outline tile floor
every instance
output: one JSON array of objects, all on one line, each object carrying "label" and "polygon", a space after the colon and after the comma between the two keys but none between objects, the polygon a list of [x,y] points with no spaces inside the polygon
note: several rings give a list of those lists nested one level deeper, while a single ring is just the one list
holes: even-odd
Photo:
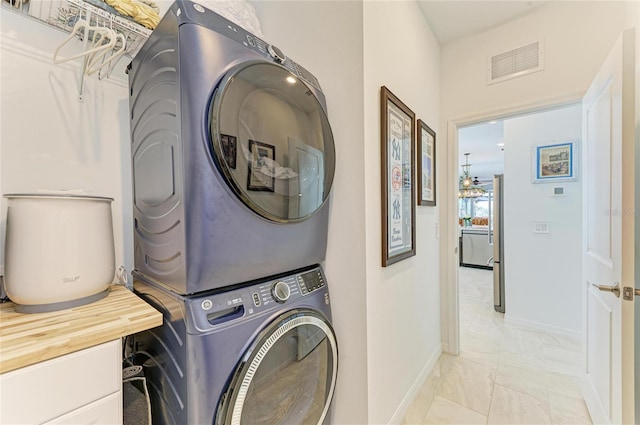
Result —
[{"label": "tile floor", "polygon": [[524,329],[505,324],[503,315],[493,310],[492,271],[461,267],[459,276],[460,298],[460,356],[453,356],[443,353],[406,414],[402,425],[445,424],[563,424],[580,425],[592,423],[581,395],[579,375],[583,361],[581,341],[545,332]]}]

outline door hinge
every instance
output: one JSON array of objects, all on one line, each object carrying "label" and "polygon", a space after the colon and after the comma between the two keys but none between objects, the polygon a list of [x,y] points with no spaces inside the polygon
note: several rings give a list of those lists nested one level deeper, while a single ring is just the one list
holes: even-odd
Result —
[{"label": "door hinge", "polygon": [[629,301],[633,301],[635,296],[640,296],[640,289],[635,289],[631,287],[624,287],[623,290],[623,299]]}]

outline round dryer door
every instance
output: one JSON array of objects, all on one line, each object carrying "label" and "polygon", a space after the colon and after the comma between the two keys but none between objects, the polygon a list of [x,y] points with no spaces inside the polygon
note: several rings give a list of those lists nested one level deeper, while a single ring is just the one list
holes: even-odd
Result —
[{"label": "round dryer door", "polygon": [[282,315],[263,331],[249,349],[237,367],[230,384],[221,400],[216,417],[216,425],[234,425],[247,424],[258,425],[287,424],[314,425],[322,424],[328,412],[336,381],[338,356],[336,339],[333,330],[324,317],[310,310],[293,310]]},{"label": "round dryer door", "polygon": [[331,129],[323,107],[310,88],[283,66],[268,62],[253,61],[238,65],[226,74],[214,92],[210,114],[210,127],[211,145],[215,163],[236,195],[251,209],[265,218],[279,222],[289,222],[303,220],[314,214],[324,203],[328,196],[333,180],[335,164],[335,149]]}]

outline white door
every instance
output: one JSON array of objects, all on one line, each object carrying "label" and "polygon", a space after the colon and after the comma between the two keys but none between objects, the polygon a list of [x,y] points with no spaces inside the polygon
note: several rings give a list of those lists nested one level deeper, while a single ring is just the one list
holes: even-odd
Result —
[{"label": "white door", "polygon": [[584,397],[594,423],[634,424],[634,343],[633,339],[634,303],[632,294],[629,300],[623,300],[625,286],[633,292],[634,282],[634,193],[635,189],[634,172],[634,99],[635,30],[627,30],[620,37],[594,79],[583,100],[583,163],[585,223],[584,279],[586,287],[586,376]]}]

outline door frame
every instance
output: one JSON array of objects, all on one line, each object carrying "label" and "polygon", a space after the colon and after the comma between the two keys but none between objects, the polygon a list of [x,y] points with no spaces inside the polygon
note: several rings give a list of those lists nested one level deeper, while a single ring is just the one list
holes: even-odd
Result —
[{"label": "door frame", "polygon": [[441,265],[441,292],[442,348],[444,352],[458,356],[460,348],[459,292],[458,287],[458,269],[459,265],[458,238],[458,199],[457,195],[458,181],[458,154],[459,150],[458,131],[460,127],[496,120],[542,112],[581,103],[585,92],[581,91],[560,96],[480,112],[452,119],[446,120],[447,164],[445,171],[445,178],[441,180],[447,182],[443,191],[445,207],[443,212],[444,220],[444,237],[440,241],[441,252],[445,253]]}]

